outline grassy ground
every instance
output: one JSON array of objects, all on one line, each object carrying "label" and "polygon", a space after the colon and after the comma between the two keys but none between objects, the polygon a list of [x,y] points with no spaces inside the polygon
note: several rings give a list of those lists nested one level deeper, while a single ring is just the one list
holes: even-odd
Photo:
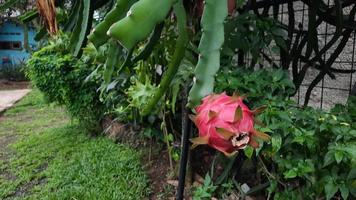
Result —
[{"label": "grassy ground", "polygon": [[114,144],[106,138],[98,137],[93,138],[84,132],[82,128],[75,123],[70,121],[63,110],[53,105],[48,105],[44,103],[39,92],[34,91],[13,108],[6,112],[4,116],[0,118],[0,199],[109,199],[143,199],[148,193],[148,180],[140,164],[140,154],[126,146]]}]

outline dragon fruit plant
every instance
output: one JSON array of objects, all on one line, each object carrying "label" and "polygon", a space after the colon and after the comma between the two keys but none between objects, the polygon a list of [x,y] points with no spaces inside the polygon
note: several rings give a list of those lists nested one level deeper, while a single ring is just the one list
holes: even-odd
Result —
[{"label": "dragon fruit plant", "polygon": [[225,92],[221,94],[212,94],[205,97],[200,105],[195,108],[196,116],[191,116],[191,120],[195,123],[199,131],[199,137],[193,138],[190,140],[193,144],[192,149],[198,145],[206,144],[223,153],[227,156],[231,156],[238,152],[239,149],[244,149],[248,144],[254,148],[258,148],[259,145],[255,138],[259,138],[265,141],[269,141],[270,136],[264,133],[254,129],[254,116],[262,111],[263,107],[252,110],[250,110],[243,102],[244,97],[235,94],[232,96],[228,96]]}]

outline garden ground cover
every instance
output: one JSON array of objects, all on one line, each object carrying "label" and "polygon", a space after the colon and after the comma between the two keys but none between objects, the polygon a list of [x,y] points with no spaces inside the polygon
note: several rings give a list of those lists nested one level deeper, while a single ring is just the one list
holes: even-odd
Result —
[{"label": "garden ground cover", "polygon": [[106,138],[93,136],[85,132],[85,129],[69,118],[64,110],[52,104],[46,104],[38,91],[33,91],[15,106],[0,117],[0,199],[142,199],[149,194],[148,179],[140,164],[141,154],[137,151],[132,149],[125,145],[115,144]]}]

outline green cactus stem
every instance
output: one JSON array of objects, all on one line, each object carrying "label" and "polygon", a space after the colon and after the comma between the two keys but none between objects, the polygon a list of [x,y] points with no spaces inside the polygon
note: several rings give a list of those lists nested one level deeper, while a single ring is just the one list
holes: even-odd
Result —
[{"label": "green cactus stem", "polygon": [[142,113],[143,116],[147,115],[153,110],[167,90],[171,82],[178,70],[181,62],[184,57],[185,53],[186,46],[188,42],[188,36],[186,28],[186,13],[183,4],[182,0],[179,0],[174,6],[173,8],[177,18],[178,30],[179,35],[176,42],[175,51],[172,59],[168,66],[168,68],[163,77],[159,85],[157,90],[152,99],[148,102],[147,107],[145,107]]},{"label": "green cactus stem", "polygon": [[115,23],[109,28],[108,35],[119,41],[121,45],[127,49],[131,49],[139,42],[147,38],[154,28],[156,24],[161,22],[165,19],[171,8],[174,0],[141,0],[134,4],[127,13],[126,17]]},{"label": "green cactus stem", "polygon": [[220,65],[220,53],[221,47],[224,41],[224,21],[228,13],[228,8],[226,0],[205,0],[204,9],[202,18],[201,22],[202,28],[202,35],[198,49],[200,53],[198,63],[196,67],[194,72],[195,76],[193,86],[190,91],[189,96],[189,102],[188,106],[192,108],[199,104],[202,98],[209,94],[213,92],[215,78],[214,80],[215,75],[219,69]]},{"label": "green cactus stem", "polygon": [[94,29],[92,33],[88,36],[89,41],[91,41],[94,45],[97,48],[106,42],[109,38],[110,37],[106,34],[111,25],[113,24],[124,17],[129,9],[137,0],[117,0],[117,1],[113,9],[105,16],[104,20],[97,25]]}]

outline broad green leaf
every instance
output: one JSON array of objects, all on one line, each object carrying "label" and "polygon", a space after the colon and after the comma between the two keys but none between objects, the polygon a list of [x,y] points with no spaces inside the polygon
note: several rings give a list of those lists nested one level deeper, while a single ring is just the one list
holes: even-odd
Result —
[{"label": "broad green leaf", "polygon": [[353,170],[352,168],[348,174],[347,179],[349,180],[356,179],[356,168],[353,168]]},{"label": "broad green leaf", "polygon": [[283,173],[285,178],[288,178],[286,179],[291,178],[295,178],[297,175],[296,169],[294,168],[293,168],[288,171]]},{"label": "broad green leaf", "polygon": [[355,137],[356,137],[356,130],[350,130],[350,134],[349,132],[350,136]]},{"label": "broad green leaf", "polygon": [[347,199],[349,195],[349,189],[344,185],[343,185],[339,187],[341,194],[341,195],[343,199],[347,200]]},{"label": "broad green leaf", "polygon": [[275,27],[277,28],[273,28],[271,32],[273,33],[271,34],[275,34],[274,35],[282,37],[284,39],[288,39],[288,33],[283,29],[279,27]]},{"label": "broad green leaf", "polygon": [[25,13],[18,17],[19,20],[23,22],[21,23],[27,23],[36,18],[37,16],[38,18],[38,13],[37,9],[33,9]]},{"label": "broad green leaf", "polygon": [[343,152],[339,151],[335,151],[334,155],[335,157],[335,159],[338,164],[342,161],[343,157]]},{"label": "broad green leaf", "polygon": [[323,167],[325,167],[332,163],[333,162],[335,158],[333,152],[334,151],[330,151],[326,153],[324,157],[324,162]]},{"label": "broad green leaf", "polygon": [[278,134],[275,135],[274,134],[271,140],[272,146],[272,150],[273,152],[277,152],[281,147],[282,143],[282,139],[280,135]]},{"label": "broad green leaf", "polygon": [[335,194],[338,190],[338,188],[336,184],[334,184],[334,183],[331,179],[324,187],[326,198],[327,199],[331,199]]},{"label": "broad green leaf", "polygon": [[250,159],[252,157],[254,149],[250,146],[247,146],[244,150],[244,154]]},{"label": "broad green leaf", "polygon": [[77,11],[80,12],[79,18],[78,16],[77,21],[70,40],[71,44],[71,50],[75,56],[79,56],[81,49],[85,44],[87,40],[87,35],[89,34],[91,27],[94,9],[92,8],[91,1],[89,0],[82,0],[80,7],[79,5],[80,10]]},{"label": "broad green leaf", "polygon": [[112,75],[114,72],[115,67],[118,65],[120,53],[121,51],[121,46],[117,44],[114,40],[110,40],[109,44],[110,44],[108,52],[108,56],[105,63],[104,67],[104,71],[103,78],[105,84],[109,84],[110,83],[112,79]]}]

